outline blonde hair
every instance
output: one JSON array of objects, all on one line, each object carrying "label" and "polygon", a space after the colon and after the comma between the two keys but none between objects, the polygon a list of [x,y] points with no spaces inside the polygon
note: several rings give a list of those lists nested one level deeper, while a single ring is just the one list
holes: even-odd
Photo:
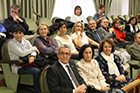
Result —
[{"label": "blonde hair", "polygon": [[72,31],[70,35],[72,35],[75,31],[77,25],[79,22],[82,26],[82,30],[81,33],[85,32],[84,31],[84,28],[82,23],[79,21],[75,23],[72,29]]},{"label": "blonde hair", "polygon": [[46,26],[48,30],[47,30],[49,34],[49,28],[47,24],[46,23],[42,23],[40,24],[39,25],[37,29],[37,34],[39,34],[39,30],[42,25],[45,25]]}]

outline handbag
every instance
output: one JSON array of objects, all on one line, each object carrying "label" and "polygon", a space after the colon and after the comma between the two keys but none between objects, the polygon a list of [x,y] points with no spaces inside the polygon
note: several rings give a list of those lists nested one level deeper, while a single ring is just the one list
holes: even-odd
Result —
[{"label": "handbag", "polygon": [[46,59],[43,57],[39,55],[36,55],[36,57],[33,63],[31,64],[29,64],[29,56],[31,55],[26,55],[28,56],[22,57],[19,58],[23,60],[23,64],[21,65],[22,69],[26,69],[32,67],[42,68],[46,66],[47,65],[52,65],[55,61],[50,60],[52,59]]}]

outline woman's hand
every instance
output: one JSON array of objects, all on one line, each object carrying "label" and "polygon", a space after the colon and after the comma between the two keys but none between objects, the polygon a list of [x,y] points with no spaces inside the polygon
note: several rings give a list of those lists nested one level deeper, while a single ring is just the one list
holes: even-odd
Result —
[{"label": "woman's hand", "polygon": [[105,92],[111,89],[109,87],[105,87],[100,89],[102,90],[101,91]]},{"label": "woman's hand", "polygon": [[126,81],[126,79],[124,75],[119,75],[121,76],[117,76],[116,79],[118,81],[122,82]]},{"label": "woman's hand", "polygon": [[38,55],[41,53],[39,52],[41,51],[37,50]]},{"label": "woman's hand", "polygon": [[79,30],[77,33],[78,38],[79,37],[81,36],[81,32]]},{"label": "woman's hand", "polygon": [[29,64],[32,64],[33,63],[35,58],[33,57],[35,56],[31,56],[29,59]]}]

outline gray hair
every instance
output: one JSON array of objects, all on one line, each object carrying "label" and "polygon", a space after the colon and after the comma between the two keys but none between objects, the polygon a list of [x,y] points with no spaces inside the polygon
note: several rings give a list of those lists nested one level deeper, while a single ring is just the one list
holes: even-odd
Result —
[{"label": "gray hair", "polygon": [[63,48],[61,47],[65,48],[69,48],[71,54],[71,49],[69,45],[63,44],[59,46],[58,53],[60,52],[60,48]]},{"label": "gray hair", "polygon": [[140,32],[139,32],[134,35],[134,39],[136,39],[138,34],[140,34]]},{"label": "gray hair", "polygon": [[12,8],[14,9],[18,9],[19,14],[20,12],[20,6],[16,4],[13,4],[10,8],[10,12]]}]

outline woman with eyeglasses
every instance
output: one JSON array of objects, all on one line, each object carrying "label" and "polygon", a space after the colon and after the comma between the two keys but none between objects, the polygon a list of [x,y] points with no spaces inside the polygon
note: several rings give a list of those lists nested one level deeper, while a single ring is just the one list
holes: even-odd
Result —
[{"label": "woman with eyeglasses", "polygon": [[99,44],[98,43],[92,40],[87,36],[86,35],[84,31],[84,29],[83,24],[79,21],[75,23],[72,29],[72,33],[70,34],[73,42],[76,47],[78,50],[85,44],[90,44],[94,46],[97,46],[98,48]]},{"label": "woman with eyeglasses", "polygon": [[126,39],[129,39],[125,36],[127,36],[124,31],[123,32],[121,25],[120,27],[121,21],[121,20],[117,18],[115,19],[114,19],[112,24],[113,28],[112,26],[113,29],[116,33],[116,41],[117,39],[118,43],[116,43],[118,48],[119,47],[125,48],[127,46],[125,45],[130,45],[134,42],[133,41],[129,41]]}]

